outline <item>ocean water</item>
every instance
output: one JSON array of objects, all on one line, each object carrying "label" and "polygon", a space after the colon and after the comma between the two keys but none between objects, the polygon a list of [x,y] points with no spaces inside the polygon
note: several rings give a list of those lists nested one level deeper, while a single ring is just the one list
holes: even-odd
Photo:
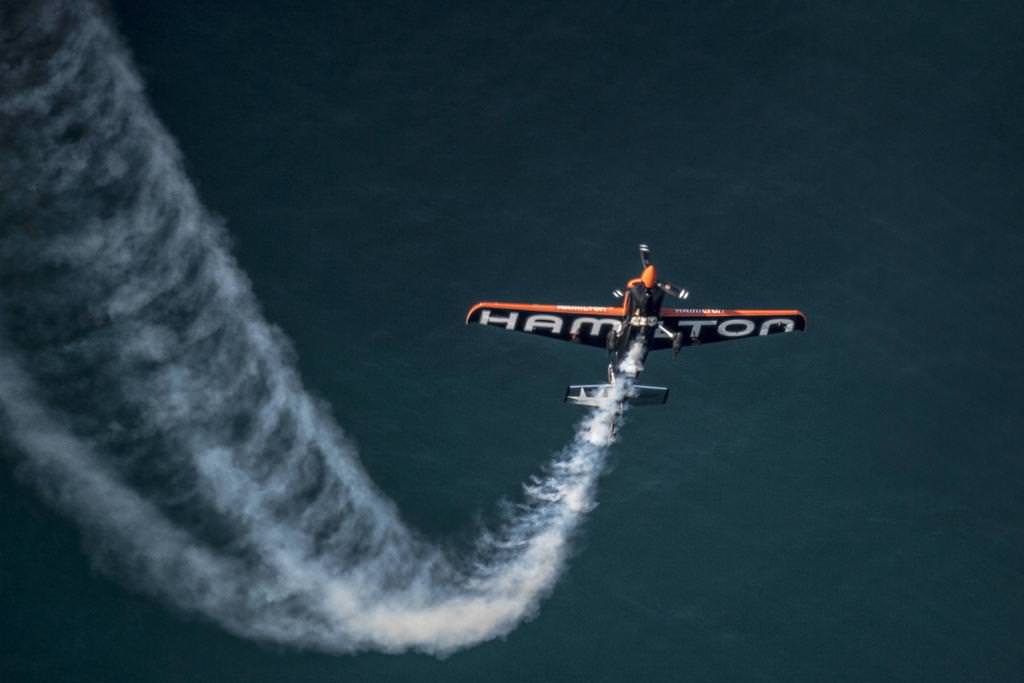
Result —
[{"label": "ocean water", "polygon": [[[0,166],[3,475],[0,479],[0,674],[4,681],[639,680],[1018,680],[1024,668],[1024,491],[1022,316],[1022,18],[1018,4],[558,4],[312,3],[301,11],[277,3],[109,2],[99,26],[115,26],[123,41],[103,41],[44,108],[24,104],[47,75],[11,76],[88,23],[73,14],[38,43],[24,40],[57,5],[2,4]],[[426,605],[491,593],[528,544],[473,553],[480,526],[503,528],[502,501],[523,502],[522,487],[571,442],[582,413],[560,403],[565,384],[601,381],[605,360],[601,351],[462,325],[467,307],[482,299],[602,305],[638,269],[636,242],[651,243],[659,272],[691,290],[696,307],[798,307],[808,316],[808,332],[684,350],[677,360],[651,354],[644,379],[673,388],[668,405],[634,411],[594,470],[593,503],[550,554],[550,584],[507,591],[514,615],[462,634],[466,612],[450,612],[416,638],[389,629]],[[298,416],[252,448],[242,469],[261,485],[217,488],[239,464],[210,443],[258,430],[274,395]],[[304,580],[349,586],[349,567],[365,567],[362,595],[378,595],[335,624],[312,590],[273,562],[296,562]],[[81,463],[96,461],[118,485],[105,502]],[[156,322],[130,296],[152,286],[165,297]],[[121,54],[145,85],[143,100],[109,58]],[[161,209],[110,229],[126,206],[153,207]],[[212,330],[179,347],[171,340],[200,321]],[[439,561],[436,554],[484,563],[483,575]],[[60,130],[61,115],[91,111],[86,125]],[[219,392],[229,386],[254,401],[233,407]],[[265,342],[253,320],[267,320],[283,333]],[[322,470],[353,455],[357,474]],[[95,230],[130,236],[115,251]],[[367,617],[381,603],[394,611],[385,624]],[[542,514],[523,534],[560,526]],[[198,551],[210,551],[210,574],[199,572]],[[230,252],[238,268],[206,266]],[[337,532],[331,517],[365,524]],[[145,523],[151,504],[167,525]],[[251,285],[253,298],[221,293]],[[448,647],[428,636],[452,632]],[[420,595],[393,586],[427,585]]]}]

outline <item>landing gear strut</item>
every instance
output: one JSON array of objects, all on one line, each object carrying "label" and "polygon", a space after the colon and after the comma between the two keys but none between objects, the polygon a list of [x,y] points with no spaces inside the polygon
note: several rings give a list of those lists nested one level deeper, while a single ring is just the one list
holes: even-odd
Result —
[{"label": "landing gear strut", "polygon": [[683,343],[683,336],[681,332],[676,332],[673,336],[672,346],[673,358],[677,357],[682,347]]}]

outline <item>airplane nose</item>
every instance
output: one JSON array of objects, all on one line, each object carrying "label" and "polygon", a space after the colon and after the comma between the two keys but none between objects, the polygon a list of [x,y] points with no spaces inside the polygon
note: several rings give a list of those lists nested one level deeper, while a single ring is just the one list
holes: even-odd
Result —
[{"label": "airplane nose", "polygon": [[641,276],[641,280],[646,288],[650,289],[654,287],[657,281],[655,268],[652,264],[645,267]]}]

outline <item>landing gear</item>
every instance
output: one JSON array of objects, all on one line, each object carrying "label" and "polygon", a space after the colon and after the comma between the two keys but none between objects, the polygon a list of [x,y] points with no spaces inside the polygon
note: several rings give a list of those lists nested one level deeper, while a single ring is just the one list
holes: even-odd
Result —
[{"label": "landing gear", "polygon": [[681,332],[676,332],[673,336],[672,346],[673,358],[677,357],[682,347],[683,343],[683,336]]}]

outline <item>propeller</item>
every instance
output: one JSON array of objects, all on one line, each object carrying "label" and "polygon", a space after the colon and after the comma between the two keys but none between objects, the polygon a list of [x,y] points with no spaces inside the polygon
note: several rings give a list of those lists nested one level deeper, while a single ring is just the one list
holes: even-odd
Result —
[{"label": "propeller", "polygon": [[[688,299],[690,294],[688,290],[668,282],[658,282],[657,285],[660,289],[671,297],[683,300]],[[643,268],[646,269],[650,264],[650,257],[651,251],[649,246],[645,243],[640,243],[639,246],[640,255]]]}]

